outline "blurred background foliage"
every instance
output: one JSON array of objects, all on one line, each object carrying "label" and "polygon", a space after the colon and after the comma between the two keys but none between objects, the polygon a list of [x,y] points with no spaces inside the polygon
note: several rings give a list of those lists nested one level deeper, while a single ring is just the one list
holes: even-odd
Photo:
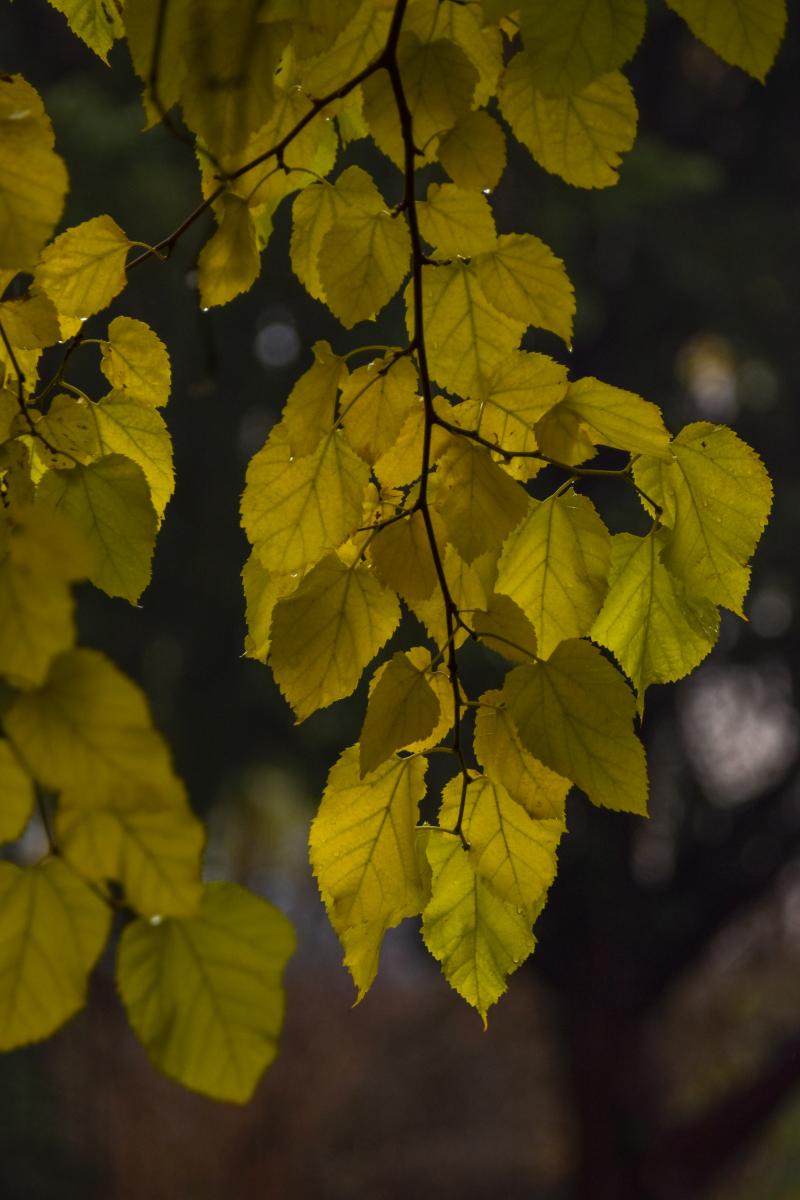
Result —
[{"label": "blurred background foliage", "polygon": [[[729,423],[763,456],[776,484],[775,512],[754,566],[748,625],[724,621],[718,650],[689,681],[650,692],[644,729],[654,782],[650,821],[596,811],[574,795],[559,876],[537,930],[540,945],[493,1013],[488,1033],[443,982],[409,925],[389,937],[378,985],[357,1010],[307,867],[306,832],[330,762],[357,735],[363,694],[295,727],[267,669],[241,657],[244,628],[239,572],[246,552],[237,512],[244,470],[320,337],[341,351],[374,335],[348,339],[289,272],[289,205],[282,206],[256,288],[224,309],[202,314],[196,300],[194,258],[209,230],[199,225],[180,243],[171,261],[138,271],[113,311],[146,319],[169,345],[175,386],[167,414],[175,445],[178,486],[158,541],[153,582],[137,609],[86,588],[81,597],[82,641],[105,649],[144,686],[198,810],[209,820],[208,874],[239,878],[279,903],[298,925],[300,949],[289,970],[287,1025],[280,1056],[247,1109],[230,1109],[187,1094],[150,1070],[119,1015],[108,963],[100,965],[88,1010],[47,1044],[0,1060],[0,1189],[5,1197],[122,1200],[269,1196],[343,1200],[361,1196],[565,1200],[795,1200],[800,1191],[800,794],[798,782],[798,616],[800,312],[800,25],[796,17],[765,89],[713,57],[664,8],[653,5],[646,39],[630,70],[641,111],[640,135],[616,188],[596,193],[572,190],[514,151],[494,201],[500,231],[535,231],[564,259],[577,290],[578,318],[571,366],[658,402],[673,429],[694,418]],[[143,135],[138,89],[123,46],[115,48],[107,71],[42,0],[1,1],[0,70],[22,72],[42,93],[72,178],[65,224],[108,211],[134,239],[156,242],[197,202],[197,170],[188,150],[159,129]],[[395,169],[359,144],[344,161],[366,161],[391,199],[400,187]],[[401,310],[396,301],[381,324],[385,341],[400,340]],[[476,650],[468,666],[474,679],[492,676],[491,656]],[[629,497],[593,492],[610,522]],[[75,381],[98,396],[101,379],[88,370]],[[540,333],[528,345],[558,355],[556,344]]]}]

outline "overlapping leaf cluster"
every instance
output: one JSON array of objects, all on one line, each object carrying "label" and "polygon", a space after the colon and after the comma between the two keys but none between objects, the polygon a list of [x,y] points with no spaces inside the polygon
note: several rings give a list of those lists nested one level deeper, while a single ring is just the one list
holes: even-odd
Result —
[{"label": "overlapping leaf cluster", "polygon": [[[145,323],[120,315],[85,337],[140,263],[167,258],[185,231],[210,210],[216,227],[198,255],[199,300],[204,307],[226,303],[255,283],[278,205],[291,205],[291,263],[301,283],[348,328],[375,321],[395,296],[405,309],[406,341],[376,348],[372,323],[363,350],[341,355],[322,342],[247,474],[241,517],[253,551],[244,569],[249,655],[267,662],[298,720],[351,693],[410,611],[422,632],[375,666],[360,740],[334,764],[311,833],[311,863],[360,995],[374,979],[385,930],[420,915],[424,941],[452,984],[483,1016],[535,944],[531,930],[553,880],[568,788],[575,783],[596,805],[644,814],[647,769],[633,721],[649,684],[680,679],[707,655],[717,636],[720,605],[741,615],[751,557],[770,509],[770,486],[760,459],[727,428],[697,422],[671,438],[655,404],[593,378],[572,380],[560,362],[526,347],[530,327],[571,342],[575,297],[563,262],[532,232],[498,229],[490,197],[505,171],[508,129],[545,169],[580,187],[610,186],[635,135],[636,104],[622,71],[645,31],[645,0],[132,0],[57,0],[75,32],[106,60],[116,38],[125,38],[144,89],[144,112],[196,148],[203,198],[178,229],[153,248],[131,240],[109,216],[97,216],[54,237],[68,181],[39,97],[20,77],[0,78],[0,477],[2,485],[0,671],[4,678],[2,836],[18,838],[39,795],[54,810],[53,853],[32,867],[1,863],[0,1046],[43,1037],[80,1006],[118,895],[133,914],[118,951],[120,989],[134,1027],[156,1064],[185,1083],[223,1098],[245,1099],[273,1052],[282,1006],[279,978],[292,938],[280,913],[232,885],[200,885],[201,834],[138,689],[97,652],[75,648],[71,584],[82,579],[135,603],[148,583],[153,543],[173,486],[170,439],[160,412],[170,392],[169,357]],[[671,6],[723,57],[763,79],[780,42],[785,16],[782,0],[671,0]],[[586,490],[594,476],[615,478],[642,500],[642,532],[611,535]],[[464,642],[480,642],[509,666],[501,687],[468,697],[460,674]],[[443,791],[436,824],[420,822],[428,754],[450,751],[455,774]],[[343,149],[365,139],[398,168],[384,195],[364,165],[338,166]],[[67,377],[75,355],[97,354],[109,392],[88,398]],[[556,467],[557,483],[535,481],[544,465]]]}]

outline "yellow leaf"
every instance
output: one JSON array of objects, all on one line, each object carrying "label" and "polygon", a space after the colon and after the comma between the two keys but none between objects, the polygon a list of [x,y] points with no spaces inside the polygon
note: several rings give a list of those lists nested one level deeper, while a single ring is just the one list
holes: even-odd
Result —
[{"label": "yellow leaf", "polygon": [[198,259],[198,282],[201,304],[204,308],[224,304],[251,287],[260,272],[260,256],[255,226],[246,202],[235,194],[226,191],[221,200],[223,211],[219,226],[200,252]]},{"label": "yellow leaf", "polygon": [[302,85],[310,96],[324,96],[345,84],[374,59],[385,46],[391,19],[391,9],[388,4],[374,0],[362,0],[356,11],[332,43],[328,44],[325,50],[309,63],[302,73]]},{"label": "yellow leaf", "polygon": [[51,0],[52,5],[65,16],[72,31],[107,64],[108,53],[116,39],[124,36],[124,30],[120,7],[116,5],[115,0]]},{"label": "yellow leaf", "polygon": [[272,572],[289,573],[317,560],[327,551],[339,546],[358,526],[361,518],[363,497],[369,478],[369,467],[352,449],[341,431],[326,435],[312,454],[297,458],[292,455],[285,428],[279,424],[270,434],[264,446],[252,459],[248,467],[241,506],[242,524],[263,565]]},{"label": "yellow leaf", "polygon": [[586,497],[570,491],[552,496],[542,503],[531,501],[528,514],[506,541],[498,566],[496,590],[511,597],[535,627],[540,656],[547,659],[562,640],[582,636],[589,631],[607,593],[611,550],[610,534],[592,504]]},{"label": "yellow leaf", "polygon": [[247,633],[245,639],[244,654],[251,658],[266,663],[269,652],[272,615],[275,605],[280,598],[295,590],[299,580],[291,575],[270,573],[262,565],[253,551],[243,568],[242,576],[246,605]]},{"label": "yellow leaf", "polygon": [[[369,544],[368,553],[378,578],[408,601],[424,600],[431,596],[437,583],[437,575],[426,525],[421,511],[416,511],[409,516],[394,522],[379,531]],[[441,532],[441,524],[436,514],[432,514]]]},{"label": "yellow leaf", "polygon": [[486,610],[479,610],[468,616],[468,622],[488,648],[511,661],[528,663],[537,656],[537,642],[534,628],[517,604],[506,595],[494,593],[489,599]]},{"label": "yellow leaf", "polygon": [[37,92],[20,76],[0,76],[0,269],[32,270],[43,245],[51,235],[61,215],[68,186],[67,172],[63,161],[55,151],[52,127]]},{"label": "yellow leaf", "polygon": [[33,478],[38,479],[50,468],[72,468],[76,461],[83,464],[91,462],[100,452],[100,446],[93,418],[91,404],[83,398],[65,394],[59,394],[54,397],[46,416],[39,419],[32,413],[32,418],[38,433],[45,441],[33,440],[34,461],[41,461],[41,469]]},{"label": "yellow leaf", "polygon": [[125,262],[131,244],[122,230],[111,217],[105,215],[94,218],[67,230],[56,238],[43,252],[35,273],[36,282],[49,297],[59,312],[68,316],[88,317],[106,307],[124,289],[126,282]]},{"label": "yellow leaf", "polygon": [[447,982],[480,1013],[485,1028],[487,1011],[506,990],[506,978],[533,952],[535,941],[527,916],[514,905],[499,899],[475,870],[458,837],[430,830],[427,835],[426,851],[432,870],[432,895],[423,913],[422,934],[427,949],[440,963]]},{"label": "yellow leaf", "polygon": [[497,466],[486,449],[460,437],[453,437],[451,445],[442,456],[437,472],[438,486],[435,506],[458,553],[468,563],[487,551],[498,549],[506,537],[527,511],[528,497],[524,489]]},{"label": "yellow leaf", "polygon": [[644,690],[652,683],[674,682],[690,673],[706,656],[716,642],[719,631],[719,612],[710,601],[688,595],[682,583],[669,572],[660,560],[666,539],[664,533],[653,533],[643,538],[623,533],[613,538],[612,561],[609,593],[591,631],[592,639],[609,648],[634,685],[642,710]]},{"label": "yellow leaf", "polygon": [[320,341],[313,345],[315,361],[294,385],[285,404],[282,417],[282,424],[288,435],[291,452],[298,456],[310,454],[315,450],[324,434],[329,434],[334,424],[338,391],[347,378],[347,367],[343,360],[334,354],[328,342]]},{"label": "yellow leaf", "polygon": [[361,457],[372,464],[395,445],[406,418],[418,404],[418,385],[416,368],[408,357],[396,359],[387,356],[355,370],[343,385],[340,406],[340,421],[350,443]]},{"label": "yellow leaf", "polygon": [[292,231],[290,243],[290,256],[293,271],[310,295],[316,299],[327,302],[318,269],[319,254],[323,239],[332,226],[336,215],[345,206],[336,188],[324,180],[313,182],[296,196],[292,208]]},{"label": "yellow leaf", "polygon": [[[431,651],[424,647],[416,646],[406,650],[406,655],[414,667],[425,674],[427,682],[439,704],[439,718],[431,733],[422,739],[409,743],[406,748],[410,752],[416,754],[437,746],[450,731],[454,723],[454,694],[452,684],[447,669],[439,658],[437,668],[432,668]],[[376,671],[373,681],[377,680],[386,663]]]},{"label": "yellow leaf", "polygon": [[[189,36],[189,24],[194,0],[171,0],[162,8],[148,0],[125,0],[123,16],[127,41],[134,69],[147,88],[142,98],[149,127],[160,121],[163,112],[170,110],[178,100],[186,71],[184,52]],[[148,92],[157,42],[160,37],[160,57],[157,85],[158,107]]]},{"label": "yellow leaf", "polygon": [[382,943],[387,928],[381,921],[364,923],[348,927],[338,932],[338,936],[344,951],[343,963],[350,973],[357,990],[356,1004],[362,1000],[371,986],[377,974]]},{"label": "yellow leaf", "polygon": [[370,694],[360,737],[360,762],[361,776],[378,768],[398,750],[425,739],[432,733],[440,718],[439,702],[428,682],[424,670],[417,669],[404,652],[396,652],[386,665]]},{"label": "yellow leaf", "polygon": [[232,883],[206,883],[199,912],[195,916],[166,918],[158,922],[138,919],[127,926],[120,940],[116,971],[117,985],[130,1023],[153,1065],[186,1087],[218,1100],[245,1104],[250,1098],[261,1075],[275,1056],[284,1010],[282,973],[295,947],[294,931],[285,916],[265,900]]},{"label": "yellow leaf", "polygon": [[327,305],[346,328],[375,317],[398,290],[409,270],[410,242],[407,226],[402,215],[393,216],[369,175],[359,167],[352,166],[342,173],[336,183],[336,191],[343,202],[322,240],[318,261],[318,272]]},{"label": "yellow leaf", "polygon": [[10,342],[15,348],[32,349],[47,347],[55,344],[61,337],[57,313],[51,301],[42,293],[33,292],[24,298],[4,301],[0,305],[0,322]]},{"label": "yellow leaf", "polygon": [[196,912],[201,897],[200,858],[205,839],[204,828],[190,811],[181,785],[176,779],[170,791],[157,792],[139,783],[116,784],[109,791],[103,804],[86,803],[82,794],[74,789],[68,789],[59,797],[55,826],[59,849],[66,859],[84,878],[104,884],[108,879],[119,882],[129,905],[142,916],[185,916]]},{"label": "yellow leaf", "polygon": [[474,261],[478,279],[487,298],[500,312],[534,326],[554,332],[570,346],[572,335],[572,322],[575,309],[574,291],[563,264],[542,241],[530,234],[507,234],[499,237],[493,250],[478,255]]},{"label": "yellow leaf", "polygon": [[494,118],[481,110],[464,114],[439,142],[437,153],[440,163],[456,185],[465,189],[493,190],[498,184],[505,168],[507,154],[505,136],[501,127]]},{"label": "yellow leaf", "polygon": [[[661,409],[635,394],[589,377],[570,383],[564,400],[543,416],[535,429],[541,449],[551,457],[573,465],[589,456],[585,451],[587,440],[593,446],[599,444],[627,451],[633,454],[647,454],[670,459],[670,435],[664,425]],[[570,422],[574,422],[572,438],[576,449],[565,458],[564,433],[570,442],[568,430]],[[552,428],[556,437],[549,436]]]},{"label": "yellow leaf", "polygon": [[[486,395],[482,401],[469,401],[459,422],[467,428],[473,428],[486,439],[511,452],[529,454],[539,449],[534,429],[540,418],[563,398],[567,389],[566,367],[543,355],[519,351],[510,354],[500,363],[487,383]],[[542,464],[528,458],[524,473],[533,475]]]},{"label": "yellow leaf", "polygon": [[[497,898],[523,911],[529,923],[533,923],[541,912],[557,869],[556,851],[565,827],[562,819],[533,819],[502,787],[485,776],[470,779],[465,796],[463,826],[470,861],[475,871]],[[461,777],[455,777],[444,789],[440,820],[446,828],[455,821],[459,810],[462,784]]]},{"label": "yellow leaf", "polygon": [[616,184],[622,154],[631,149],[635,139],[637,123],[637,109],[630,85],[621,73],[614,72],[596,79],[577,94],[561,97],[545,96],[534,88],[526,56],[518,53],[511,62],[505,73],[499,97],[501,111],[515,135],[544,169],[573,185],[588,188],[603,188]]},{"label": "yellow leaf", "polygon": [[33,780],[14,752],[13,748],[7,739],[3,738],[0,742],[0,797],[0,843],[16,840],[23,832],[31,815],[35,801],[35,796]]},{"label": "yellow leaf", "polygon": [[85,803],[102,803],[110,790],[127,780],[141,781],[158,790],[172,788],[174,777],[166,747],[152,726],[144,696],[138,687],[97,651],[78,648],[55,659],[42,688],[19,695],[4,718],[4,729],[27,768],[44,787],[54,791],[72,787]]},{"label": "yellow leaf", "polygon": [[623,678],[595,647],[584,641],[574,640],[559,644],[548,661],[515,668],[505,679],[504,696],[524,747],[549,768],[579,786],[594,804],[618,811],[647,815],[647,776],[644,749],[633,731],[634,699]]},{"label": "yellow leaf", "polygon": [[474,748],[476,757],[488,778],[505,789],[514,801],[525,809],[534,818],[555,818],[564,821],[566,797],[571,787],[570,782],[547,768],[524,748],[511,715],[503,703],[503,694],[499,689],[482,694],[475,719]]},{"label": "yellow leaf", "polygon": [[[456,606],[465,613],[485,608],[495,579],[497,554],[490,552],[467,564],[449,541],[444,547],[442,562],[449,592]],[[437,586],[429,597],[420,601],[409,601],[409,606],[422,623],[437,646],[442,648],[447,640],[444,603],[441,593]],[[462,629],[456,634],[455,645],[459,646],[467,635]]]},{"label": "yellow leaf", "polygon": [[646,0],[561,0],[555,5],[548,0],[526,0],[521,9],[522,35],[532,77],[537,88],[546,94],[557,96],[573,95],[595,79],[619,67],[633,55],[643,35],[646,15]]},{"label": "yellow leaf", "polygon": [[763,83],[773,63],[784,35],[786,20],[786,0],[667,0],[669,7],[684,19],[694,34],[730,64],[740,67]]},{"label": "yellow leaf", "polygon": [[141,467],[120,453],[105,456],[86,466],[78,464],[70,470],[55,470],[48,472],[37,489],[37,503],[54,508],[69,518],[83,536],[92,556],[89,580],[111,596],[120,596],[135,604],[149,583],[157,523],[157,517],[150,495],[150,488]]},{"label": "yellow leaf", "polygon": [[270,659],[276,681],[300,722],[318,709],[348,695],[354,690],[365,667],[395,630],[401,616],[396,596],[382,586],[368,567],[357,565],[348,567],[332,553],[316,564],[292,594],[279,600],[273,612]]},{"label": "yellow leaf", "polygon": [[85,1005],[89,974],[101,952],[109,932],[110,911],[62,861],[52,857],[24,870],[7,861],[0,864],[0,1049],[7,1050],[46,1038]]},{"label": "yellow leaf", "polygon": [[108,327],[108,340],[102,343],[101,370],[113,388],[124,393],[131,400],[157,408],[166,404],[170,395],[171,377],[170,361],[166,347],[151,328],[143,322],[123,315],[114,319]]},{"label": "yellow leaf", "polygon": [[0,670],[13,685],[24,687],[40,684],[46,677],[51,660],[72,645],[74,638],[73,602],[68,584],[85,576],[90,565],[86,547],[70,522],[52,510],[37,507],[22,509],[15,514],[13,525],[2,531],[0,558]]},{"label": "yellow leaf", "polygon": [[503,45],[499,30],[484,25],[480,5],[443,4],[436,0],[412,0],[405,15],[403,28],[412,31],[425,42],[435,39],[449,39],[463,51],[476,70],[478,78],[472,102],[474,109],[485,105],[494,94],[503,63]]},{"label": "yellow leaf", "polygon": [[425,901],[425,890],[415,842],[420,803],[425,794],[425,761],[419,757],[391,758],[363,777],[360,772],[358,745],[345,750],[330,771],[319,810],[311,825],[309,841],[311,864],[331,921],[338,934],[365,923],[377,923],[384,929],[394,926],[405,917],[417,914]]},{"label": "yellow leaf", "polygon": [[422,464],[422,450],[425,421],[424,405],[420,396],[401,426],[393,445],[388,448],[374,463],[374,474],[384,490],[409,485],[419,478]]},{"label": "yellow leaf", "polygon": [[676,461],[668,464],[641,457],[634,466],[635,481],[663,511],[663,522],[672,531],[661,558],[665,566],[684,583],[690,594],[703,597],[743,617],[742,603],[749,584],[749,561],[762,534],[772,504],[772,489],[768,474],[759,456],[729,428],[699,421],[686,426],[671,443]]},{"label": "yellow leaf", "polygon": [[[455,394],[480,399],[485,395],[490,377],[508,354],[517,349],[525,329],[525,323],[498,310],[488,299],[482,287],[475,264],[456,260],[449,265],[423,266],[423,313],[430,374],[441,387]],[[414,329],[413,298],[410,288],[406,292],[407,326],[412,337]]]},{"label": "yellow leaf", "polygon": [[125,456],[140,467],[148,484],[153,507],[160,521],[174,490],[174,480],[171,439],[166,425],[160,414],[147,404],[136,401],[119,391],[112,391],[98,402],[89,406],[99,444],[99,453],[109,455],[113,454]]},{"label": "yellow leaf", "polygon": [[466,191],[452,184],[431,184],[427,193],[427,200],[417,205],[420,230],[424,238],[433,248],[436,255],[466,257],[492,248],[497,241],[494,220],[489,203],[482,194]]}]

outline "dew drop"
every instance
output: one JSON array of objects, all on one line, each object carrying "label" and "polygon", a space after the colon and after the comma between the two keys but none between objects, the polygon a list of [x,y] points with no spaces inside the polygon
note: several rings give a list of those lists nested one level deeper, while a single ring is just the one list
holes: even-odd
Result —
[{"label": "dew drop", "polygon": [[296,578],[298,576],[298,572],[296,571],[290,573],[290,577],[292,578]]},{"label": "dew drop", "polygon": [[492,189],[487,187],[483,189],[483,194],[486,195],[490,195],[492,191]]},{"label": "dew drop", "polygon": [[294,462],[294,456],[292,455],[290,455],[288,461],[290,463]]},{"label": "dew drop", "polygon": [[81,323],[84,323],[89,319],[88,316],[80,316],[79,319]]},{"label": "dew drop", "polygon": [[150,917],[150,925],[157,926],[161,924],[163,919],[161,915],[154,915]]},{"label": "dew drop", "polygon": [[207,306],[204,307],[203,306],[201,311],[205,313],[209,311],[209,307]]}]

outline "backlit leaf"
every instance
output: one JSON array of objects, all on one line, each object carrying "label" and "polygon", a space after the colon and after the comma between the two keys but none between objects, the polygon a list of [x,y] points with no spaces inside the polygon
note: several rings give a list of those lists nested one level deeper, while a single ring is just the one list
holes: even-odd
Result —
[{"label": "backlit leaf", "polygon": [[694,34],[730,64],[740,67],[763,83],[772,65],[783,37],[786,23],[786,0],[667,0],[668,5],[685,20]]},{"label": "backlit leaf", "polygon": [[365,667],[395,630],[400,618],[399,604],[395,596],[381,585],[368,568],[361,565],[347,566],[334,554],[321,559],[304,578],[295,592],[279,600],[274,609],[271,634],[272,642],[270,659],[275,679],[300,722],[318,709],[348,695],[354,690]]},{"label": "backlit leaf", "polygon": [[610,809],[646,815],[647,809],[647,778],[644,749],[633,731],[634,699],[624,679],[596,648],[585,641],[573,640],[559,644],[548,661],[516,668],[507,676],[503,692],[524,748],[552,770],[579,785],[593,803]]},{"label": "backlit leaf", "polygon": [[487,777],[504,788],[515,802],[521,805],[533,818],[564,818],[565,800],[571,786],[570,782],[546,767],[529,753],[522,744],[515,723],[503,701],[503,692],[496,690],[483,693],[475,719],[474,742],[475,754]]},{"label": "backlit leaf", "polygon": [[42,293],[34,292],[20,299],[7,300],[0,303],[0,321],[9,340],[16,349],[34,349],[54,345],[61,337],[57,313],[54,306],[47,296]]},{"label": "backlit leaf", "polygon": [[51,5],[65,15],[72,31],[88,45],[104,62],[108,63],[108,53],[116,39],[124,35],[121,7],[117,7],[114,0],[50,0]]},{"label": "backlit leaf", "polygon": [[654,533],[642,538],[623,533],[614,537],[609,591],[602,609],[591,631],[591,638],[610,649],[634,685],[642,709],[644,691],[650,684],[671,682],[684,677],[704,659],[715,643],[719,632],[719,615],[715,605],[708,600],[688,595],[683,584],[666,569],[661,560],[666,538],[664,532]]},{"label": "backlit leaf", "polygon": [[297,380],[286,401],[283,412],[282,424],[288,435],[291,452],[298,456],[310,454],[316,449],[323,435],[329,433],[333,428],[338,390],[347,378],[347,369],[342,359],[335,355],[327,342],[316,342],[313,347],[315,360],[311,367]]},{"label": "backlit leaf", "polygon": [[291,575],[270,573],[261,565],[255,552],[252,552],[241,572],[246,603],[247,631],[244,648],[244,655],[265,663],[269,652],[272,614],[278,599],[296,589],[299,580]]},{"label": "backlit leaf", "polygon": [[101,952],[109,932],[110,914],[105,904],[59,859],[52,857],[24,870],[8,861],[0,864],[0,1049],[5,1050],[40,1040],[55,1031],[85,1004],[89,974]]},{"label": "backlit leaf", "polygon": [[232,192],[226,192],[221,199],[223,210],[219,226],[200,252],[197,264],[200,301],[204,308],[228,303],[234,297],[250,289],[260,272],[260,256],[255,226],[246,202]]},{"label": "backlit leaf", "polygon": [[506,165],[506,142],[502,129],[494,118],[481,110],[464,114],[440,141],[437,153],[440,162],[454,183],[462,188],[494,189],[499,182]]},{"label": "backlit leaf", "polygon": [[82,534],[92,557],[88,578],[110,596],[121,596],[135,604],[150,581],[152,557],[156,534],[157,518],[150,494],[150,487],[141,467],[123,455],[114,453],[103,457],[88,465],[77,465],[70,470],[49,471],[37,490],[37,503],[51,506],[68,517]]},{"label": "backlit leaf", "polygon": [[160,520],[174,489],[174,480],[171,439],[166,425],[159,412],[147,404],[131,399],[123,391],[112,391],[98,402],[89,406],[89,412],[95,428],[101,454],[123,456],[131,460],[141,468],[148,485],[153,508]]},{"label": "backlit leaf", "polygon": [[43,252],[35,274],[36,281],[53,302],[60,313],[70,316],[87,317],[106,307],[125,287],[126,280],[125,263],[131,244],[122,230],[110,216],[98,216],[67,230],[56,238]]},{"label": "backlit leaf", "polygon": [[[417,510],[409,516],[395,522],[378,531],[368,547],[369,557],[380,580],[410,602],[427,599],[433,592],[437,582],[437,575],[428,533],[422,512]],[[436,519],[438,527],[441,532],[441,522]]]},{"label": "backlit leaf", "polygon": [[129,399],[156,407],[165,405],[169,397],[171,382],[171,370],[168,352],[161,340],[146,323],[123,315],[114,319],[109,326],[107,339],[102,345],[101,369],[113,388],[125,393]]},{"label": "backlit leaf", "polygon": [[469,616],[468,622],[487,647],[511,661],[520,662],[529,662],[537,657],[537,643],[535,631],[531,623],[519,607],[509,596],[497,593],[490,596],[486,610],[479,610]]},{"label": "backlit leaf", "polygon": [[[566,416],[578,422],[580,433],[578,441],[579,448],[584,435],[593,444],[600,444],[627,451],[633,454],[647,454],[665,458],[670,458],[670,439],[659,408],[635,394],[591,378],[584,378],[570,384],[565,397],[557,406],[545,415],[537,426],[537,434],[542,450],[552,457],[568,463],[581,462],[584,458],[563,457],[563,448],[553,444],[548,437],[549,430]],[[562,453],[552,453],[559,448]],[[581,447],[576,453],[583,453]]]},{"label": "backlit leaf", "polygon": [[528,514],[506,541],[499,563],[496,590],[511,597],[530,620],[536,631],[540,655],[547,659],[563,639],[581,637],[589,631],[606,595],[611,549],[610,535],[591,502],[584,496],[569,491],[540,503],[531,500]]},{"label": "backlit leaf", "polygon": [[23,832],[31,815],[35,801],[33,780],[20,762],[8,740],[4,738],[0,740],[0,842],[12,841],[18,838]]},{"label": "backlit leaf", "polygon": [[530,234],[509,234],[498,237],[496,248],[477,256],[474,261],[478,279],[489,302],[509,317],[521,318],[526,324],[553,331],[570,346],[572,335],[572,322],[575,309],[574,291],[563,264],[542,241]]},{"label": "backlit leaf", "polygon": [[[481,402],[470,402],[460,422],[467,427],[473,427],[486,439],[511,452],[528,454],[536,451],[538,447],[535,430],[539,418],[563,398],[567,389],[567,373],[565,367],[544,355],[519,351],[510,354],[500,363],[488,381],[486,395]],[[538,465],[535,460],[528,460],[530,474],[534,473]],[[474,414],[474,422],[466,420],[466,412]]]},{"label": "backlit leaf", "polygon": [[438,699],[427,681],[425,672],[416,668],[405,653],[397,652],[386,665],[370,694],[360,737],[360,765],[362,777],[367,773],[375,770],[396,751],[428,737],[439,722],[440,710]]},{"label": "backlit leaf", "polygon": [[431,184],[427,193],[427,200],[418,204],[418,218],[422,235],[440,255],[466,257],[492,248],[497,241],[493,214],[487,199],[482,194],[465,190],[452,184]]},{"label": "backlit leaf", "polygon": [[418,385],[416,369],[409,357],[396,359],[386,356],[355,370],[343,385],[340,406],[340,420],[349,442],[361,457],[373,464],[395,444],[405,419],[418,404]]},{"label": "backlit leaf", "polygon": [[49,239],[61,215],[68,184],[67,172],[62,159],[55,151],[52,127],[38,94],[21,76],[0,76],[0,269],[32,270],[43,244]]},{"label": "backlit leaf", "polygon": [[272,905],[233,883],[206,883],[200,909],[196,916],[165,918],[158,922],[138,919],[127,926],[120,939],[116,972],[117,985],[131,1025],[154,1066],[187,1087],[219,1100],[245,1103],[251,1096],[262,1073],[275,1056],[284,1011],[283,970],[295,947],[294,933],[287,919]]},{"label": "backlit leaf", "polygon": [[618,68],[632,56],[642,38],[646,14],[646,0],[559,0],[558,5],[545,0],[526,0],[521,9],[522,36],[535,86],[547,95],[564,96],[574,94],[598,77]]},{"label": "backlit leaf", "polygon": [[437,489],[436,508],[458,553],[468,563],[489,550],[497,550],[505,538],[526,513],[528,498],[524,489],[493,462],[487,450],[463,438],[453,438],[451,445],[442,457],[436,474],[441,487]]}]

